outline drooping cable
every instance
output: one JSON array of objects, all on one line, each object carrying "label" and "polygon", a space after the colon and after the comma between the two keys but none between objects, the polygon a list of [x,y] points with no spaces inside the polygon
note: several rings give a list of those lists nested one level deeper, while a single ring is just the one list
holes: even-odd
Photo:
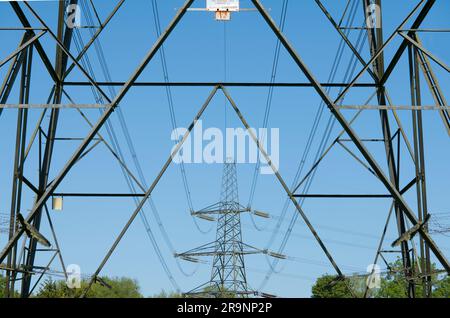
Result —
[{"label": "drooping cable", "polygon": [[[128,147],[138,174],[141,183],[147,190],[148,186],[144,174],[137,156],[133,142],[123,114],[121,108],[119,107],[117,112],[121,127],[127,142]],[[148,201],[158,226],[165,242],[173,255],[177,253],[164,226],[157,208],[151,196]],[[97,54],[105,76],[107,81],[112,81],[100,41],[95,42]],[[175,259],[181,273],[186,276],[191,276],[196,272],[186,273],[181,266],[178,259]],[[150,229],[149,224],[144,211],[143,214],[143,222],[147,230]],[[111,95],[115,96],[116,92],[111,86]],[[90,14],[89,10],[87,14]],[[91,21],[92,17],[90,17]]]},{"label": "drooping cable", "polygon": [[[180,289],[173,276],[165,260],[149,224],[143,209],[142,209],[139,214],[148,236],[153,246],[159,260],[170,281],[176,290],[180,290]],[[106,129],[112,144],[113,149],[122,161],[125,162],[122,150],[110,121],[108,120],[105,124]],[[98,57],[106,79],[110,81],[111,79],[101,48],[98,38],[94,45]],[[120,166],[125,177],[128,186],[133,193],[137,193],[136,190],[135,185],[128,174],[122,166]],[[88,53],[86,53],[82,60],[83,66],[87,66],[91,76],[95,79],[94,73],[89,58]],[[78,51],[80,52],[84,44],[79,30],[76,30],[76,38],[75,36]],[[92,17],[89,8],[85,3],[81,2],[84,7],[83,9],[87,16],[88,23],[92,23]],[[93,91],[96,99],[98,103],[104,103],[103,98]],[[110,96],[115,96],[115,92],[113,88],[109,87]],[[121,123],[124,123],[124,119],[120,107],[118,109],[120,112],[119,118],[122,118]],[[128,135],[126,126],[122,126],[125,135]],[[131,142],[129,146],[131,152],[133,152],[134,148]],[[134,151],[132,155],[136,163],[137,157]],[[136,204],[140,203],[137,198],[133,198]],[[93,30],[91,30],[91,37],[93,34]]]},{"label": "drooping cable", "polygon": [[[150,227],[145,215],[141,210],[140,217],[143,223],[147,234],[154,248],[158,258],[165,272],[175,289],[179,291],[179,287],[174,278],[164,259]],[[121,150],[118,146],[117,138],[115,134],[110,125],[106,124],[106,129],[111,141],[113,149],[117,154],[123,161],[123,155]],[[132,192],[137,193],[133,183],[130,179],[127,173],[121,165],[126,180],[129,187]],[[93,88],[93,93],[98,103],[103,103],[103,100],[101,96],[95,96],[98,93]],[[78,44],[79,38],[73,38],[79,52],[80,52],[83,45]],[[89,64],[85,61],[88,58],[84,58],[80,61],[84,67],[91,68],[90,63]],[[89,74],[95,79],[94,73],[93,72]],[[134,198],[135,203],[138,203],[136,198]]]},{"label": "drooping cable", "polygon": [[[296,185],[306,162],[306,159],[311,149],[319,124],[321,118],[326,105],[323,101],[320,104],[306,147],[299,165],[299,168],[293,182],[293,187]],[[322,154],[331,134],[335,121],[334,117],[331,114],[324,132],[316,155],[316,159]],[[329,80],[333,81],[335,77],[342,58],[345,46],[343,39],[341,39],[332,69]],[[279,250],[280,254],[284,249],[292,232],[293,227],[298,219],[298,213],[294,213],[291,219],[291,221],[280,246]],[[289,200],[287,199],[280,218],[275,230],[269,242],[269,246],[273,243],[286,214],[289,204]],[[354,73],[357,63],[354,54],[347,68],[345,76],[344,75],[345,80]],[[349,17],[346,23],[347,26],[352,25],[355,18],[358,5],[356,1],[354,1]],[[261,285],[263,288],[270,278],[273,272],[272,269],[278,264],[278,259],[273,261],[275,266],[272,266]],[[316,168],[313,174],[309,176],[303,191],[305,194],[309,189],[315,174]],[[357,47],[359,47],[359,51],[361,51],[365,41],[361,41],[363,33],[361,29],[358,39]],[[350,30],[346,28],[346,32],[348,36]],[[330,88],[326,90],[329,92]],[[304,198],[301,203],[302,205]]]},{"label": "drooping cable", "polygon": [[[314,162],[316,162],[319,157],[323,152],[328,142],[333,128],[335,123],[334,116],[330,115],[325,132],[320,143],[319,149],[315,157]],[[279,253],[283,252],[289,239],[292,234],[293,228],[298,219],[299,215],[297,212],[292,217],[290,222],[286,233],[279,248]],[[315,176],[317,170],[317,166],[308,178],[302,191],[302,194],[307,194],[311,186]],[[355,58],[352,62],[354,63],[354,67],[352,67],[352,71],[349,73],[347,69],[346,80],[347,80],[354,74],[355,68],[357,63]],[[305,198],[301,198],[300,204],[304,203]],[[362,45],[366,42],[362,41]]]},{"label": "drooping cable", "polygon": [[[181,162],[179,165],[186,197],[190,212],[194,212],[191,194],[184,162]],[[169,112],[171,121],[172,128],[175,132],[178,129],[174,106],[172,91],[170,86],[166,86],[165,89],[169,108]],[[159,11],[158,5],[156,0],[151,0],[152,8],[156,33],[156,36],[159,37],[162,32]],[[159,51],[162,67],[164,78],[164,80],[167,84],[169,81],[169,75],[164,45],[162,45]],[[192,216],[195,225],[199,232],[203,234],[209,233],[212,229],[212,226],[207,230],[203,230],[198,223],[196,216]]]},{"label": "drooping cable", "polygon": [[[270,81],[271,85],[275,82],[277,74],[281,49],[282,46],[280,40],[277,40],[273,59],[271,76]],[[249,198],[248,205],[250,209],[253,204],[261,163],[259,155],[257,161],[253,175]],[[272,104],[274,91],[274,87],[270,85],[267,97],[262,127],[267,129]],[[281,32],[283,32],[285,28],[286,19],[289,0],[283,0],[280,20],[279,25]],[[262,231],[262,228],[258,227],[254,219],[253,214],[250,214],[252,222],[254,226],[258,231]],[[266,137],[263,129],[263,134],[261,137],[261,143],[264,144],[264,140]]]},{"label": "drooping cable", "polygon": [[[307,142],[299,163],[296,174],[292,183],[292,188],[296,186],[301,176],[306,163],[308,157],[313,145],[325,107],[324,103],[321,102],[315,116],[311,130],[308,137]],[[338,48],[332,67],[328,80],[330,81],[334,79],[338,70],[338,68],[344,52],[345,46],[344,40],[341,40],[339,44]],[[276,232],[270,239],[267,246],[271,246],[275,237],[278,233],[278,231],[285,217],[285,215],[290,205],[290,200],[287,198],[277,223],[276,228]],[[353,15],[356,14],[355,1],[353,1],[353,5],[352,9]],[[346,23],[347,27],[351,22],[351,20],[347,20]],[[331,88],[327,88],[327,92],[329,92]],[[350,32],[348,29],[347,34]]]},{"label": "drooping cable", "polygon": [[[319,150],[316,156],[315,161],[317,160],[319,156],[324,150],[326,145],[329,140],[331,132],[335,123],[335,119],[330,117],[326,129],[327,133],[323,137],[322,141],[321,141]],[[292,217],[287,231],[285,237],[284,237],[279,249],[280,253],[284,250],[289,239],[292,233],[292,230],[299,216],[296,212]],[[313,173],[308,178],[304,188],[301,194],[306,194],[309,190],[317,170],[317,166],[313,171]],[[305,198],[303,198],[299,204],[303,204]],[[351,74],[352,76],[354,73],[354,68]],[[355,63],[356,65],[356,60]]]}]

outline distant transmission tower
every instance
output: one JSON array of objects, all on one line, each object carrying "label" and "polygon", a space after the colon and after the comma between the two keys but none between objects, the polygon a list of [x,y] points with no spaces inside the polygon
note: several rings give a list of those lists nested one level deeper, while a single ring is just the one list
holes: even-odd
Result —
[{"label": "distant transmission tower", "polygon": [[235,292],[247,292],[248,290],[245,268],[244,255],[243,257],[244,247],[242,241],[241,223],[240,216],[241,208],[239,204],[238,189],[236,166],[235,162],[226,162],[224,167],[220,208],[217,226],[216,240],[211,281],[223,290],[229,290]]},{"label": "distant transmission tower", "polygon": [[258,249],[242,242],[241,220],[241,213],[249,212],[261,217],[269,217],[266,213],[252,210],[243,206],[239,202],[236,163],[228,158],[224,165],[221,195],[221,201],[202,210],[193,213],[193,215],[206,220],[215,221],[214,215],[217,215],[217,225],[216,240],[212,242],[181,254],[175,255],[182,259],[193,262],[200,262],[196,257],[207,256],[212,256],[213,258],[211,278],[208,282],[185,294],[188,296],[196,296],[223,297],[233,295],[241,297],[252,295],[270,296],[268,295],[259,293],[250,289],[247,281],[244,256],[251,254],[268,254],[274,257],[278,256],[274,253],[269,253],[265,250]]}]

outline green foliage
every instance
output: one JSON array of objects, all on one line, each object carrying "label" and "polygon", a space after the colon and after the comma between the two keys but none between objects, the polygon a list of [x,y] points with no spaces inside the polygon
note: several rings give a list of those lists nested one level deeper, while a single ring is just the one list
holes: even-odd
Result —
[{"label": "green foliage", "polygon": [[65,284],[61,284],[61,282],[54,281],[50,278],[49,278],[45,280],[45,281],[38,292],[36,296],[39,298],[63,298],[68,297],[68,292],[67,288]]},{"label": "green foliage", "polygon": [[[106,278],[102,278],[111,288],[106,287],[98,284],[93,285],[90,291],[87,295],[87,297],[98,298],[143,298],[142,294],[140,293],[140,289],[139,285],[137,281],[129,278],[112,278],[114,279]],[[82,290],[83,288],[83,282],[82,284]]]},{"label": "green foliage", "polygon": [[220,288],[219,286],[213,287],[214,286],[209,286],[204,288],[204,291],[206,295],[210,294],[214,294],[216,298],[236,298],[236,294],[233,292],[225,288]]},{"label": "green foliage", "polygon": [[[1,275],[0,276],[0,299],[5,297],[6,279],[7,278]],[[10,296],[15,298],[20,296],[19,295],[17,291],[14,291],[12,296]]]},{"label": "green foliage", "polygon": [[[391,271],[384,276],[381,281],[381,288],[375,297],[379,298],[408,298],[407,292],[408,286],[403,269],[402,259],[398,259],[395,262],[390,264]],[[415,290],[416,298],[423,298],[424,294],[424,290],[423,288],[422,281],[420,278],[415,280],[416,285]],[[437,275],[432,275],[432,285],[435,286],[439,281]],[[431,272],[436,270],[435,264],[432,264]],[[413,271],[419,272],[414,267],[413,266]]]},{"label": "green foliage", "polygon": [[407,298],[407,293],[408,285],[405,279],[404,274],[402,270],[403,267],[402,262],[399,258],[398,260],[390,265],[391,271],[385,275],[381,281],[381,288],[376,297],[379,298]]},{"label": "green foliage", "polygon": [[207,286],[199,293],[194,296],[184,295],[177,293],[171,292],[173,293],[166,293],[164,290],[160,293],[153,296],[151,297],[154,298],[189,298],[193,297],[198,298],[208,298],[212,297],[217,298],[224,298],[222,299],[229,298],[235,298],[237,297],[236,293],[233,292],[225,288],[221,288],[218,286]]},{"label": "green foliage", "polygon": [[352,298],[353,296],[351,292],[347,286],[348,281],[345,281],[337,278],[337,276],[331,275],[325,275],[317,279],[316,283],[312,286],[312,298]]},{"label": "green foliage", "polygon": [[[337,276],[329,275],[325,275],[317,279],[312,288],[312,298],[342,298],[363,297],[366,287],[366,277],[357,275],[346,277],[345,280],[341,279],[337,279]],[[380,281],[380,289],[373,289],[369,290],[369,297],[384,298],[406,298],[408,285],[404,273],[401,259],[390,264],[391,271],[381,276]],[[437,274],[432,276],[432,298],[450,298],[450,277],[439,277]],[[415,280],[415,291],[417,299],[424,297],[424,292],[421,278]],[[436,265],[432,264],[431,272],[436,271]],[[419,272],[417,269],[413,268],[414,272]]]},{"label": "green foliage", "polygon": [[450,298],[450,277],[447,276],[447,277],[443,279],[438,281],[436,284],[436,286],[433,292],[433,297],[436,298]]},{"label": "green foliage", "polygon": [[173,292],[167,292],[164,290],[161,291],[161,292],[150,297],[151,298],[183,298],[183,295],[179,293]]},{"label": "green foliage", "polygon": [[[136,280],[128,278],[111,278],[103,277],[102,279],[109,287],[98,284],[93,284],[86,296],[88,298],[142,298],[143,296],[140,292],[140,288]],[[88,280],[82,280],[80,289],[69,289],[64,281],[54,281],[51,279],[47,279],[34,297],[40,298],[67,298],[80,297],[81,295],[88,285]]]},{"label": "green foliage", "polygon": [[4,292],[6,284],[6,279],[2,276],[0,274],[0,298],[4,298]]}]

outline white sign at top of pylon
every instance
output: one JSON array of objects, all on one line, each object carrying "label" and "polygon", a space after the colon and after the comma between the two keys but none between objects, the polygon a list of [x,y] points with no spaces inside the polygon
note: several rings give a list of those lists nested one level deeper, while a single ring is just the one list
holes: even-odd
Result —
[{"label": "white sign at top of pylon", "polygon": [[206,3],[207,1],[206,7],[208,11],[239,11],[240,7],[239,0],[207,0]]}]

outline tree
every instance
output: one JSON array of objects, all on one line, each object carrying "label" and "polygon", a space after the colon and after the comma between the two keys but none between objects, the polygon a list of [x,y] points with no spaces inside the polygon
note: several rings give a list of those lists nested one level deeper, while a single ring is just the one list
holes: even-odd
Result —
[{"label": "tree", "polygon": [[179,293],[175,292],[167,292],[164,290],[161,291],[161,292],[150,297],[151,298],[183,298],[183,295]]},{"label": "tree", "polygon": [[352,298],[353,296],[348,286],[348,282],[342,279],[338,279],[338,277],[334,275],[325,275],[317,279],[316,283],[312,286],[312,298]]},{"label": "tree", "polygon": [[[143,296],[140,292],[140,288],[136,280],[124,277],[120,278],[112,278],[102,277],[102,281],[106,284],[93,284],[86,296],[88,298],[142,298]],[[66,285],[65,281],[54,281],[51,279],[47,279],[35,296],[38,298],[67,298],[80,297],[88,285],[89,281],[85,280],[81,280],[81,288],[77,289],[71,289]]]},{"label": "tree", "polygon": [[450,277],[447,276],[446,278],[442,279],[437,282],[436,287],[433,292],[433,297],[436,298],[450,298]]},{"label": "tree", "polygon": [[4,292],[6,285],[6,279],[2,276],[0,274],[0,298],[4,298]]},{"label": "tree", "polygon": [[39,290],[36,296],[39,298],[65,298],[69,297],[69,291],[67,287],[59,281],[53,281],[52,278],[47,278]]},{"label": "tree", "polygon": [[[407,294],[408,284],[404,273],[402,260],[399,258],[394,262],[389,265],[390,271],[385,274],[381,281],[381,288],[376,296],[378,298],[406,298],[409,296]],[[414,279],[415,287],[415,298],[423,298],[424,294],[424,291],[421,278]],[[431,279],[433,288],[433,292],[432,296],[434,297],[434,289],[439,283],[442,278],[440,279],[437,274],[433,274]],[[432,263],[431,268],[431,272],[436,272],[436,265]],[[420,272],[416,267],[414,263],[412,270],[414,272]],[[418,261],[420,265],[420,258]]]},{"label": "tree", "polygon": [[205,296],[214,295],[215,298],[236,298],[236,293],[227,289],[227,288],[216,285],[214,286],[209,286],[204,288]]},{"label": "tree", "polygon": [[[93,285],[90,291],[88,292],[87,297],[94,298],[143,298],[142,294],[140,293],[140,289],[139,285],[137,281],[133,279],[123,277],[121,278],[113,278],[113,279],[104,277],[102,280],[111,287],[110,288],[97,284]],[[85,280],[84,284],[87,285],[87,283]],[[83,282],[82,284],[82,289],[83,291]]]},{"label": "tree", "polygon": [[[5,297],[6,279],[4,276],[0,275],[0,299]],[[18,297],[19,295],[16,290],[15,292],[14,290],[12,297]]]},{"label": "tree", "polygon": [[[363,297],[366,287],[366,275],[355,275],[339,279],[334,275],[325,275],[317,279],[312,288],[312,298],[342,298]],[[389,265],[390,271],[384,274],[380,278],[380,289],[369,289],[369,297],[384,298],[407,298],[407,281],[404,274],[402,260],[398,259]],[[437,274],[433,274],[431,279],[432,283],[432,297],[437,298],[450,298],[450,277],[445,276],[441,277]],[[416,290],[415,294],[417,298],[422,298],[424,294],[423,292],[422,277],[414,279]],[[431,272],[436,272],[436,265],[432,264]],[[420,273],[418,268],[413,267],[413,272]]]}]

